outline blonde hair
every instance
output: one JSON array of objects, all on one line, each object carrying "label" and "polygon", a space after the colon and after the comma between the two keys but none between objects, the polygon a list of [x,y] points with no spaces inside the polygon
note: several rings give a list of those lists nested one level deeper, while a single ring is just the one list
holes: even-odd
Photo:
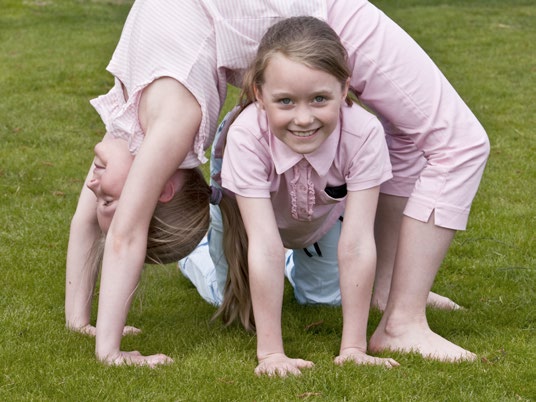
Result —
[{"label": "blonde hair", "polygon": [[239,319],[247,330],[254,330],[254,324],[247,272],[247,266],[242,263],[244,257],[247,253],[248,247],[247,236],[235,198],[218,189],[215,192],[222,192],[215,202],[212,198],[213,189],[208,185],[199,169],[192,169],[187,171],[187,176],[183,187],[170,202],[158,204],[150,224],[147,243],[147,252],[145,262],[163,264],[180,260],[190,254],[197,246],[207,232],[210,221],[209,203],[213,202],[217,204],[222,212],[222,216],[224,232],[223,245],[224,253],[230,267],[228,273],[224,293],[224,302],[214,315],[213,320],[220,316],[226,326]]},{"label": "blonde hair", "polygon": [[[326,23],[314,17],[304,16],[288,18],[277,23],[268,30],[261,40],[256,56],[251,64],[244,77],[243,87],[240,97],[240,109],[230,120],[231,123],[241,110],[251,103],[255,102],[255,90],[261,90],[264,80],[265,71],[274,55],[281,54],[293,61],[304,65],[310,68],[322,71],[333,75],[344,87],[350,75],[347,52],[334,30]],[[226,207],[221,209],[224,223],[224,253],[228,262],[229,270],[225,288],[223,302],[216,314],[222,317],[225,325],[231,324],[234,320],[239,319],[246,330],[254,330],[255,326],[249,285],[247,237],[240,215],[232,216],[232,210]],[[348,105],[353,104],[349,95],[345,100]]]},{"label": "blonde hair", "polygon": [[238,318],[247,331],[255,331],[255,326],[250,293],[247,259],[248,247],[248,240],[247,235],[238,206],[234,197],[224,196],[219,205],[222,214],[223,230],[223,250],[228,265],[228,269],[222,304],[214,315],[213,320],[220,316],[225,326],[232,324]]},{"label": "blonde hair", "polygon": [[149,227],[147,243],[146,263],[155,264],[165,264],[177,261],[190,254],[196,247],[207,232],[210,222],[209,203],[211,191],[201,171],[197,168],[185,170],[186,177],[184,186],[169,202],[157,204]]}]

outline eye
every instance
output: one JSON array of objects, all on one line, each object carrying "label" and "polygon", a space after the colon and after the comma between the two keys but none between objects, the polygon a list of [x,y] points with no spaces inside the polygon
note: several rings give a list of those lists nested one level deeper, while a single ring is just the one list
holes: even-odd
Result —
[{"label": "eye", "polygon": [[315,104],[316,103],[321,103],[326,101],[326,97],[325,97],[321,95],[317,95],[319,96],[315,96],[313,100]]},{"label": "eye", "polygon": [[290,105],[292,102],[293,101],[289,98],[283,98],[278,101],[278,102],[284,105]]}]

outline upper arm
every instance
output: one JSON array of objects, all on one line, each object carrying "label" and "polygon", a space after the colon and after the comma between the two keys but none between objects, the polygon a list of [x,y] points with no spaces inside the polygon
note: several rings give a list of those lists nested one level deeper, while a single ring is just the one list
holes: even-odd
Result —
[{"label": "upper arm", "polygon": [[200,106],[192,93],[187,90],[181,83],[174,79],[169,77],[163,77],[154,81],[145,88],[141,94],[138,111],[140,124],[145,134],[146,138],[152,135],[157,129],[171,135],[168,139],[170,145],[173,143],[181,144],[188,143],[187,151],[189,151],[199,128],[202,115]]},{"label": "upper arm", "polygon": [[147,228],[159,197],[167,181],[183,162],[191,148],[201,120],[201,109],[194,97],[182,84],[172,78],[160,78],[149,85],[142,93],[139,106],[139,120],[145,135],[143,142],[130,169],[112,225],[117,224],[118,216],[122,223],[124,232],[129,232],[136,228]]}]

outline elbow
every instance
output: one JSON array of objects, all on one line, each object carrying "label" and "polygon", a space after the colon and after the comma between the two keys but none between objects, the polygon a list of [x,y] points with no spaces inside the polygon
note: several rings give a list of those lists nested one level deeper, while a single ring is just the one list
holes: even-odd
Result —
[{"label": "elbow", "polygon": [[106,237],[106,248],[110,247],[115,253],[120,254],[131,253],[131,250],[145,250],[147,245],[147,236],[140,233],[141,234],[136,235],[136,233],[124,233],[109,231]]},{"label": "elbow", "polygon": [[117,256],[123,256],[127,258],[131,258],[134,256],[138,256],[143,259],[145,258],[145,254],[147,249],[148,229],[147,227],[139,227],[145,225],[139,225],[127,228],[119,225],[114,225],[113,221],[105,238],[105,248],[106,252],[110,251]]},{"label": "elbow", "polygon": [[274,266],[280,266],[284,269],[285,251],[284,245],[279,241],[257,241],[250,239],[248,257],[250,268],[257,266],[257,263],[263,261],[268,262]]}]

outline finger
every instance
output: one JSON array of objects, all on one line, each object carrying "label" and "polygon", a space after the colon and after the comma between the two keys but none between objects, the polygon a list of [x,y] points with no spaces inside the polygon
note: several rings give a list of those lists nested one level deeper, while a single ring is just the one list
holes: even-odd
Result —
[{"label": "finger", "polygon": [[286,365],[281,367],[272,367],[260,366],[255,369],[255,374],[258,376],[266,375],[269,377],[279,377],[284,378],[288,376],[288,374],[296,375],[301,375],[301,371],[295,367],[291,365]]},{"label": "finger", "polygon": [[172,363],[173,359],[163,354],[159,354],[155,355],[145,356],[139,354],[134,356],[130,360],[130,364],[138,365],[143,366],[147,366],[151,368],[154,368],[158,366]]},{"label": "finger", "polygon": [[400,365],[398,362],[391,358],[376,358],[376,359],[373,363],[372,361],[373,364],[382,365],[388,368],[391,368],[396,367]]},{"label": "finger", "polygon": [[266,375],[270,377],[272,377],[276,375],[276,369],[272,367],[269,367],[265,365],[260,365],[262,366],[258,366],[255,370],[255,374],[258,376]]},{"label": "finger", "polygon": [[171,358],[163,354],[156,354],[158,355],[153,355],[148,357],[146,361],[148,365],[152,368],[156,367],[157,366],[170,364],[174,362]]},{"label": "finger", "polygon": [[289,374],[296,376],[300,376],[302,373],[300,369],[295,365],[289,365],[285,367],[284,366],[285,373],[285,377]]},{"label": "finger", "polygon": [[88,336],[95,337],[96,335],[96,327],[90,325],[90,326],[85,327],[82,333],[86,334],[84,335],[90,335]]},{"label": "finger", "polygon": [[139,329],[135,327],[131,326],[125,326],[123,330],[123,335],[136,335],[141,333],[142,331]]},{"label": "finger", "polygon": [[390,364],[391,367],[396,367],[400,366],[400,363],[399,363],[395,360],[391,358],[388,359],[388,360]]},{"label": "finger", "polygon": [[341,366],[348,362],[352,362],[356,364],[362,364],[364,363],[363,359],[361,355],[357,355],[351,354],[350,355],[346,355],[344,356],[340,355],[338,356],[334,359],[334,363],[340,366]]},{"label": "finger", "polygon": [[301,359],[296,359],[295,362],[295,366],[299,368],[310,368],[314,367],[314,363],[312,361],[308,361]]}]

